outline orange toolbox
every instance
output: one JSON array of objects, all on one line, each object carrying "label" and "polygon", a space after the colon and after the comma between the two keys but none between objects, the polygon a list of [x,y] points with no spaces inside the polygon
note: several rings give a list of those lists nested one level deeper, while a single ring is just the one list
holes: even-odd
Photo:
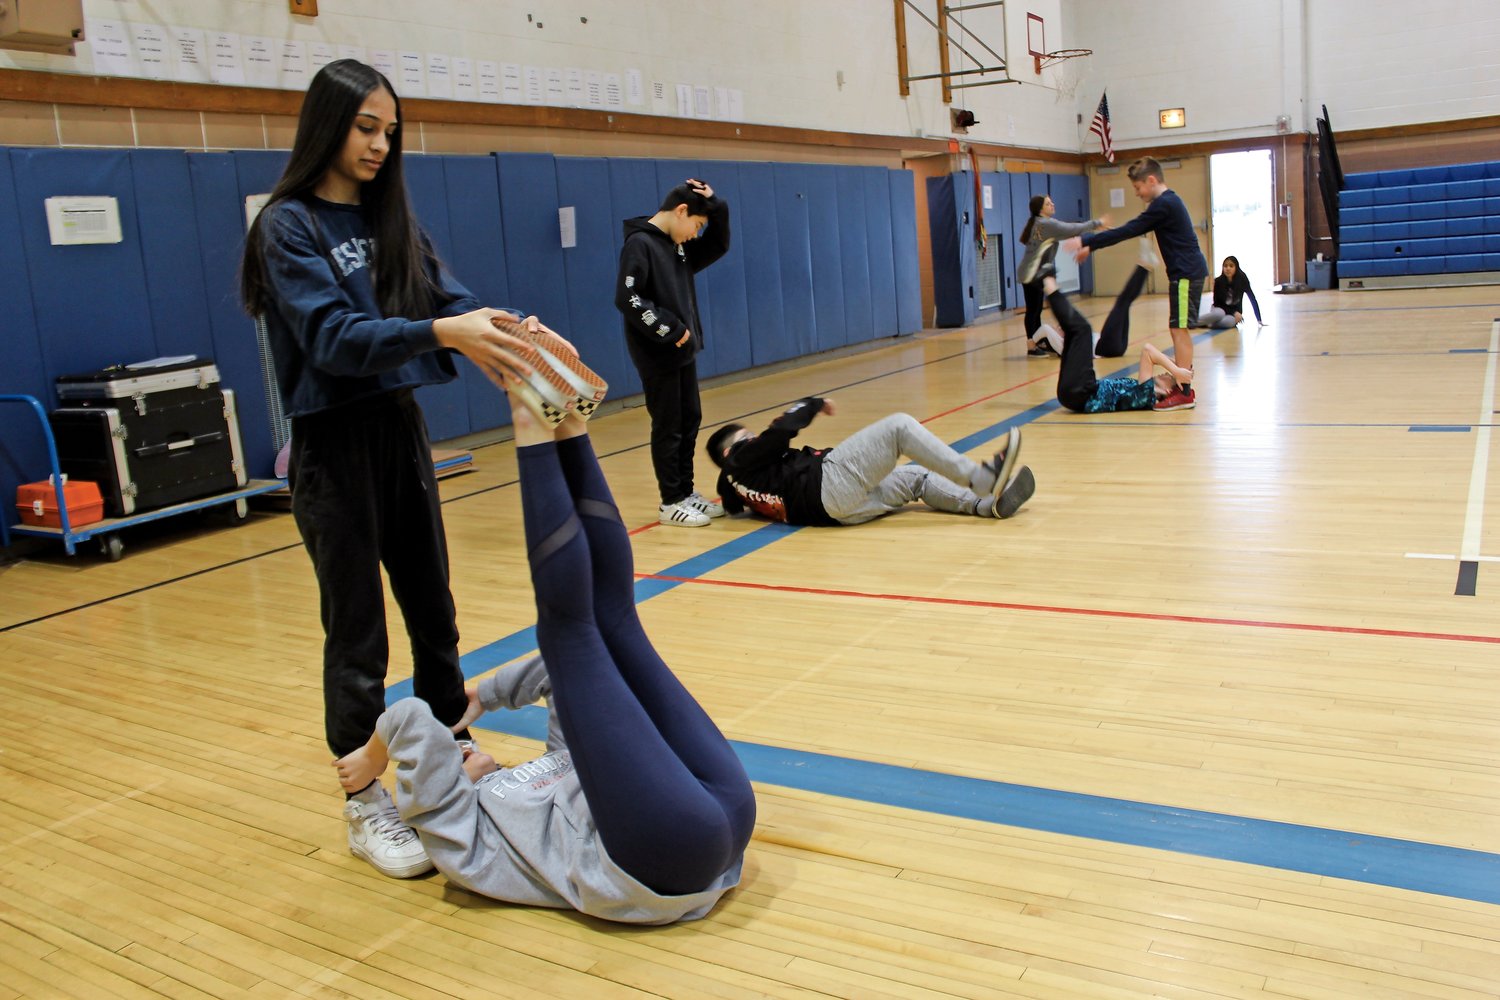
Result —
[{"label": "orange toolbox", "polygon": [[[28,525],[60,528],[62,524],[57,492],[52,480],[18,485],[16,507],[21,523]],[[62,483],[63,498],[71,527],[77,527],[103,520],[104,502],[98,484],[90,481],[68,481],[65,477]]]}]

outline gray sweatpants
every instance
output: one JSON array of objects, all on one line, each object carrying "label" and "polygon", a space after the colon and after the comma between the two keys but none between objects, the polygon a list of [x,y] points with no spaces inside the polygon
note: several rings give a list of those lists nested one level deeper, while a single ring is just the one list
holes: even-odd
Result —
[{"label": "gray sweatpants", "polygon": [[[821,498],[825,511],[841,524],[852,525],[868,521],[919,500],[939,511],[974,514],[981,497],[960,483],[970,483],[981,470],[980,464],[953,450],[909,414],[899,413],[884,418],[855,433],[828,452],[824,459]],[[914,459],[918,464],[900,464],[904,457]]]}]

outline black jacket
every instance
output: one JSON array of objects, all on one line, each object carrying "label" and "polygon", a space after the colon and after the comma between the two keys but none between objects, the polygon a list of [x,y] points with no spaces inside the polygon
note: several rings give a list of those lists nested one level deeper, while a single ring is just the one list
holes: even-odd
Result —
[{"label": "black jacket", "polygon": [[[626,220],[614,303],[623,315],[628,349],[634,364],[643,375],[670,371],[688,364],[702,348],[704,335],[698,311],[694,275],[723,256],[730,246],[730,228],[727,204],[716,197],[711,200],[707,225],[702,235],[678,246],[646,216]],[[675,344],[689,328],[693,337],[679,349]]]},{"label": "black jacket", "polygon": [[1248,280],[1243,271],[1237,270],[1232,281],[1220,273],[1215,279],[1213,289],[1213,305],[1230,314],[1237,313],[1244,315],[1243,300],[1247,295],[1258,323],[1262,319],[1258,303]]},{"label": "black jacket", "polygon": [[826,513],[821,500],[822,465],[829,449],[791,448],[790,443],[799,431],[809,425],[825,404],[823,398],[810,397],[800,400],[773,421],[769,428],[758,436],[736,443],[723,459],[717,489],[726,512],[737,513],[749,509],[769,519],[795,525],[830,526],[839,524]]}]

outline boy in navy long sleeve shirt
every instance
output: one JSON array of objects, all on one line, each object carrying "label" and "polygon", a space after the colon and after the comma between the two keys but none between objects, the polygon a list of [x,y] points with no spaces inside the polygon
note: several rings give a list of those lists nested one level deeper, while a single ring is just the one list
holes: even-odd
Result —
[{"label": "boy in navy long sleeve shirt", "polygon": [[[1168,330],[1173,342],[1176,363],[1189,371],[1193,366],[1193,346],[1190,328],[1196,317],[1208,269],[1189,213],[1181,198],[1166,186],[1162,168],[1156,160],[1145,156],[1131,164],[1127,172],[1136,193],[1146,205],[1145,210],[1135,218],[1117,228],[1089,233],[1066,241],[1063,246],[1081,264],[1093,250],[1101,249],[1154,231],[1169,281],[1169,313]],[[1195,403],[1195,394],[1190,384],[1183,384],[1174,395],[1174,408],[1188,408]]]}]

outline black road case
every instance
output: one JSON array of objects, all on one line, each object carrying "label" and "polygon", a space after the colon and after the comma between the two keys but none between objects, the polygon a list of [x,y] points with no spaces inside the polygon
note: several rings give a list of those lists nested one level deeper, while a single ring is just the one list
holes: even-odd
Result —
[{"label": "black road case", "polygon": [[212,364],[195,361],[152,369],[121,369],[57,379],[59,396],[69,404],[50,414],[61,468],[70,478],[98,482],[109,516],[119,516],[234,489],[246,483],[233,391],[219,388],[217,371]]}]

